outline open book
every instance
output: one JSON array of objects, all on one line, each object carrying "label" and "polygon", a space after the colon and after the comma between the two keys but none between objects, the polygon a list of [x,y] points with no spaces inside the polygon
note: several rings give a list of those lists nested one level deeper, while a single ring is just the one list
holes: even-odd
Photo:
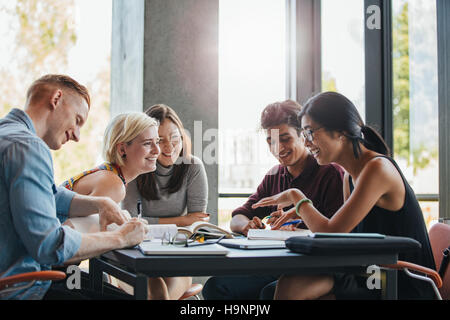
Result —
[{"label": "open book", "polygon": [[250,229],[248,232],[247,238],[253,240],[261,240],[265,239],[269,240],[285,240],[291,237],[298,236],[307,236],[312,234],[311,231],[306,229],[293,231],[281,230],[259,229]]},{"label": "open book", "polygon": [[[225,238],[233,238],[233,233],[228,231],[208,222],[202,221],[198,221],[189,226],[176,228],[176,225],[148,225],[147,228],[148,234],[146,239],[161,239],[164,233],[168,232],[170,236],[173,237],[177,231],[181,233],[186,233],[189,237],[195,233],[204,233],[206,238],[218,238],[225,235]],[[86,217],[72,218],[67,220],[66,224],[72,227],[76,230],[82,233],[89,233],[100,232],[99,217],[98,213]],[[106,227],[109,232],[119,227],[115,224],[111,224]]]},{"label": "open book", "polygon": [[178,227],[178,232],[185,233],[189,236],[191,236],[196,233],[200,233],[205,235],[205,237],[210,238],[218,238],[224,235],[229,239],[234,237],[232,233],[215,225],[208,222],[202,221],[198,221],[189,226],[183,227]]}]

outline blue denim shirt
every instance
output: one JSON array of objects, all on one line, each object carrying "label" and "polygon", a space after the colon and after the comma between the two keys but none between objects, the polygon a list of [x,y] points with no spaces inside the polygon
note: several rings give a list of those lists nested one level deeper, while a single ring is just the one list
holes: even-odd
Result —
[{"label": "blue denim shirt", "polygon": [[[0,278],[22,273],[47,270],[51,269],[51,265],[61,265],[78,251],[81,243],[81,234],[69,227],[60,225],[67,219],[70,206],[74,193],[62,187],[56,187],[54,182],[53,163],[49,148],[37,135],[31,119],[23,110],[13,109],[6,117],[0,120]],[[30,288],[17,291],[0,297],[4,299],[40,299],[44,296],[50,285],[51,281],[38,281]]]}]

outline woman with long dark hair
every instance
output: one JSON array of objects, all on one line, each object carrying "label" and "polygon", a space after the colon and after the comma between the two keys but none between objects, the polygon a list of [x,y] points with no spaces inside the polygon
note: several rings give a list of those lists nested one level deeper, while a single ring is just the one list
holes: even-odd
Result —
[{"label": "woman with long dark hair", "polygon": [[[139,175],[156,170],[156,163],[160,152],[158,130],[158,122],[154,119],[141,112],[132,112],[118,115],[111,121],[105,131],[103,145],[103,156],[106,162],[93,169],[85,171],[65,181],[63,186],[80,194],[108,197],[119,204],[125,197],[127,185],[135,180]],[[191,279],[180,277],[166,278],[159,277],[148,279],[148,299],[178,299],[190,287]],[[128,284],[118,281],[119,287],[131,295],[133,290]],[[70,225],[71,221],[65,222]]]},{"label": "woman with long dark hair", "polygon": [[209,215],[206,212],[208,193],[206,172],[202,162],[191,154],[191,144],[180,119],[173,109],[163,104],[151,106],[145,113],[155,119],[160,123],[158,131],[161,152],[157,160],[156,170],[139,176],[136,181],[127,185],[127,194],[121,206],[130,212],[132,216],[137,216],[136,205],[138,199],[142,204],[142,217],[152,224],[175,224],[179,226],[187,226],[197,221],[208,219]]},{"label": "woman with long dark hair", "polygon": [[[423,216],[415,195],[395,161],[389,155],[389,150],[381,136],[372,128],[364,124],[354,104],[340,93],[326,92],[315,96],[308,101],[299,115],[306,146],[319,164],[337,163],[346,170],[344,181],[344,204],[332,218],[327,218],[318,211],[299,189],[291,189],[274,196],[263,199],[253,206],[257,207],[277,205],[281,207],[296,205],[296,212],[284,215],[272,224],[275,230],[287,220],[300,216],[312,232],[346,233],[350,232],[373,233],[414,238],[421,243],[422,247],[420,251],[399,255],[399,259],[419,264],[434,269],[434,261]],[[369,290],[366,285],[366,279],[354,275],[342,273],[316,276],[281,276],[274,297],[278,299],[316,299],[334,295],[337,299],[379,298],[380,290]],[[434,298],[433,291],[428,284],[408,277],[403,273],[398,274],[398,295],[400,299]]]},{"label": "woman with long dark hair", "polygon": [[[188,226],[197,221],[209,220],[209,216],[206,212],[208,194],[207,179],[205,169],[201,160],[191,155],[191,144],[180,119],[174,110],[168,106],[159,103],[149,108],[145,113],[159,122],[158,134],[161,152],[158,157],[155,171],[141,175],[134,181],[128,184],[125,198],[122,203],[122,208],[128,210],[132,216],[138,216],[137,203],[140,202],[142,206],[142,217],[150,224],[175,224],[179,226]],[[167,287],[172,296],[181,296],[190,286],[193,280],[189,277],[165,277],[164,280]]]}]

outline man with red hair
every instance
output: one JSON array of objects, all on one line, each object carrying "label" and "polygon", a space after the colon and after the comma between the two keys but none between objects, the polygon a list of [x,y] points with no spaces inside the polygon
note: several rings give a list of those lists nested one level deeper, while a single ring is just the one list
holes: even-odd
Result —
[{"label": "man with red hair", "polygon": [[[0,121],[0,210],[0,278],[28,272],[48,270],[55,266],[73,263],[98,255],[110,250],[135,245],[143,240],[146,226],[135,218],[127,222],[126,216],[114,201],[106,197],[95,197],[79,195],[64,188],[55,186],[50,149],[57,150],[70,140],[79,141],[81,128],[87,119],[90,106],[90,99],[88,90],[70,77],[62,75],[47,75],[34,82],[28,90],[24,110],[14,109]],[[70,217],[85,216],[99,212],[102,230],[106,230],[107,224],[114,223],[121,225],[116,231],[82,234],[61,224]],[[47,293],[52,291],[51,281],[37,281],[33,286],[11,292],[0,298],[5,299],[44,299]],[[73,292],[67,290],[61,298],[69,297],[88,298],[96,297],[87,291]]]}]

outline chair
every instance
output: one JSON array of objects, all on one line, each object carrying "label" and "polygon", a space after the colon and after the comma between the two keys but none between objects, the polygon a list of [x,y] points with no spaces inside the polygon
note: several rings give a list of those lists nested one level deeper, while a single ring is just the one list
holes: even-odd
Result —
[{"label": "chair", "polygon": [[[36,281],[44,281],[51,280],[55,281],[58,280],[62,280],[66,278],[66,273],[59,271],[37,271],[33,272],[18,274],[0,279],[0,293],[3,294],[31,287]],[[26,284],[19,286],[12,286],[15,284],[21,283],[26,281]]]},{"label": "chair", "polygon": [[[14,275],[0,279],[0,294],[5,294],[14,291],[28,288],[32,286],[36,281],[43,281],[50,280],[54,281],[66,279],[66,273],[59,271],[39,271],[37,272],[32,272]],[[180,300],[184,300],[194,296],[198,300],[200,300],[199,295],[203,288],[203,284],[192,284],[190,288],[178,299]],[[14,284],[25,282],[27,283],[20,286],[13,286]]]},{"label": "chair", "polygon": [[[440,271],[439,273],[435,270],[430,269],[419,265],[403,261],[398,261],[398,263],[393,265],[383,265],[382,267],[393,269],[402,270],[409,276],[418,279],[428,282],[433,288],[439,301],[443,299],[448,300],[450,299],[450,272],[446,272],[448,268],[448,265],[442,264],[444,255],[449,255],[450,235],[450,225],[442,223],[437,223],[430,229],[429,234],[430,243],[432,248],[435,263],[437,268],[441,266],[438,270]],[[416,274],[418,273],[423,275]]]},{"label": "chair", "polygon": [[190,297],[194,297],[193,296],[198,300],[200,300],[200,297],[198,296],[202,290],[203,289],[203,285],[198,283],[194,284],[192,284],[190,288],[178,299],[180,300],[184,300]]}]

